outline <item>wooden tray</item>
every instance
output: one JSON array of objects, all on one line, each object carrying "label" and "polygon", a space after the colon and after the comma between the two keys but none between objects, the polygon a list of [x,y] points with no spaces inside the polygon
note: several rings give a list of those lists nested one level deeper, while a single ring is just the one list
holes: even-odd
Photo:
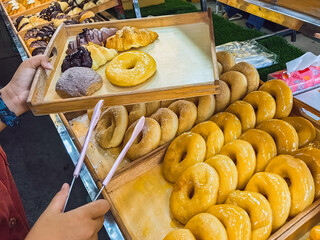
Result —
[{"label": "wooden tray", "polygon": [[[126,239],[162,239],[169,232],[177,227],[183,227],[177,222],[172,220],[170,215],[169,202],[172,186],[172,184],[167,182],[163,176],[162,171],[162,161],[169,143],[152,152],[146,156],[133,162],[126,161],[116,173],[107,188],[103,193],[103,197],[109,200],[111,205],[111,210],[122,232]],[[314,212],[319,211],[320,203],[320,198],[309,207],[294,218],[289,221],[276,232],[270,236],[269,240],[298,239],[298,236],[307,232],[314,225],[310,224],[305,224],[306,216],[313,215],[320,216]],[[96,144],[91,142],[89,146],[85,162],[96,183],[100,189],[101,183],[114,162],[116,155],[112,155],[112,152],[101,151],[100,146],[95,150]],[[88,124],[85,112],[76,112],[78,113],[59,114],[62,119],[77,147],[80,151],[85,133],[81,132],[84,128],[77,124]],[[320,149],[320,124],[305,113],[306,110],[320,117],[320,112],[297,99],[294,99],[294,103],[293,114],[304,117],[310,120],[317,129],[317,137],[313,144]],[[96,150],[95,155],[91,152]],[[304,229],[299,229],[301,225]],[[312,219],[312,223],[316,221]]]},{"label": "wooden tray", "polygon": [[[201,12],[185,14],[108,22],[66,26],[62,25],[58,28],[46,50],[45,54],[49,56],[53,54],[54,56],[52,61],[55,71],[45,71],[41,68],[38,69],[32,86],[28,100],[28,104],[35,115],[47,114],[51,113],[76,111],[93,108],[99,99],[105,99],[105,106],[132,104],[142,102],[147,102],[165,99],[174,99],[184,97],[188,97],[206,95],[218,92],[218,86],[214,86],[214,79],[218,79],[213,31],[212,15],[210,10],[207,12]],[[134,87],[126,88],[114,86],[106,79],[104,72],[106,65],[99,68],[97,71],[104,79],[104,84],[100,90],[91,96],[63,99],[58,96],[55,91],[55,85],[57,80],[61,75],[60,67],[65,56],[65,51],[67,47],[67,43],[85,28],[117,27],[119,30],[125,26],[132,26],[140,28],[147,28],[156,31],[159,35],[159,39],[146,47],[138,49],[152,54],[157,63],[157,73],[144,83]]]}]

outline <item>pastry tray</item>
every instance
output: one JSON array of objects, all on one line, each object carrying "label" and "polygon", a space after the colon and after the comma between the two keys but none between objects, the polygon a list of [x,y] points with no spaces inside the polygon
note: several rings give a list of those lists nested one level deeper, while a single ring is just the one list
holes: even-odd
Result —
[{"label": "pastry tray", "polygon": [[[112,213],[123,234],[126,239],[137,239],[141,240],[146,239],[162,239],[170,231],[178,227],[184,227],[174,220],[170,214],[169,204],[169,200],[172,188],[172,184],[166,181],[162,172],[162,161],[169,143],[167,143],[145,156],[132,162],[126,159],[124,161],[105,190],[102,193],[104,198],[110,201]],[[298,239],[305,240],[303,237],[313,226],[319,222],[320,199],[316,199],[314,203],[294,218],[287,221],[287,223],[269,237],[270,240]],[[110,169],[121,149],[117,148],[105,150],[100,147],[93,138],[89,145],[85,161],[87,167],[98,187],[101,188],[101,184]],[[89,123],[86,112],[82,112],[59,114],[80,152],[83,143]],[[320,112],[298,100],[294,99],[293,115],[301,116],[306,118],[311,121],[316,128],[317,132],[317,137],[312,144],[315,147],[320,148],[320,124],[312,118],[307,115],[306,111],[310,112],[320,117]]]},{"label": "pastry tray", "polygon": [[[208,12],[200,12],[184,14],[107,22],[75,25],[60,25],[51,40],[44,54],[48,56],[52,56],[53,71],[46,71],[42,68],[39,68],[35,76],[28,99],[28,104],[35,115],[39,115],[53,113],[78,111],[93,108],[100,99],[104,99],[104,106],[134,104],[134,103],[155,101],[163,99],[172,99],[212,94],[219,92],[219,87],[214,85],[214,79],[218,79],[213,31],[212,13],[210,9]],[[58,79],[61,75],[61,64],[66,54],[65,53],[69,41],[75,39],[76,35],[82,32],[83,28],[90,28],[115,27],[121,30],[124,26],[128,26],[153,30],[159,34],[159,38],[153,43],[145,47],[136,49],[149,53],[155,60],[157,64],[157,70],[155,74],[144,83],[134,87],[118,87],[112,84],[106,79],[104,71],[107,64],[96,70],[103,78],[104,82],[102,88],[91,96],[69,98],[65,99],[60,98],[55,91],[55,86]]]}]

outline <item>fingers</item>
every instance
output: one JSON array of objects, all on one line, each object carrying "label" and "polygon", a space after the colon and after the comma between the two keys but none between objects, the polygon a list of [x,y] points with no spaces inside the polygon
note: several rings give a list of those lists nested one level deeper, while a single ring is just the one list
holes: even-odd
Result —
[{"label": "fingers", "polygon": [[75,211],[83,211],[85,215],[86,215],[92,218],[93,219],[99,218],[103,216],[109,211],[110,207],[109,201],[101,199],[87,204],[74,210]]},{"label": "fingers", "polygon": [[61,189],[55,196],[52,200],[48,207],[47,206],[46,212],[55,213],[61,213],[64,207],[64,205],[66,201],[69,189],[69,185],[66,183],[64,183]]},{"label": "fingers", "polygon": [[35,69],[39,66],[41,65],[44,68],[50,70],[54,69],[49,61],[48,57],[44,55],[39,55],[30,58],[24,61],[23,64],[26,66],[24,67],[29,67]]}]

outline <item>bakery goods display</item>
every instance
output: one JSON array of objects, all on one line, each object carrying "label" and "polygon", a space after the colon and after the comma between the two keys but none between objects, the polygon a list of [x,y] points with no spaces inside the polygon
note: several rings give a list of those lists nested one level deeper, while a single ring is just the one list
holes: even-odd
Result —
[{"label": "bakery goods display", "polygon": [[146,116],[150,116],[154,114],[161,106],[161,102],[160,101],[156,101],[154,102],[150,102],[146,103]]},{"label": "bakery goods display", "polygon": [[237,71],[229,71],[224,73],[220,76],[220,80],[222,80],[227,83],[230,87],[231,92],[230,93],[230,103],[232,103],[238,100],[243,98],[247,92],[247,79],[244,74],[241,73]]},{"label": "bakery goods display", "polygon": [[153,57],[146,53],[141,51],[129,51],[120,54],[111,61],[107,66],[105,72],[107,79],[113,84],[117,86],[126,87],[130,87],[135,86],[144,82],[154,75],[156,71],[156,62]]},{"label": "bakery goods display", "polygon": [[232,53],[227,51],[219,51],[221,52],[217,52],[216,55],[218,63],[222,66],[222,73],[228,72],[236,63],[235,64],[235,59]]},{"label": "bakery goods display", "polygon": [[185,99],[192,102],[196,105],[197,109],[197,118],[195,124],[203,122],[207,120],[214,114],[215,110],[215,99],[214,95],[207,95],[203,96],[190,98]]},{"label": "bakery goods display", "polygon": [[126,108],[128,112],[129,116],[128,117],[129,125],[130,125],[137,120],[143,116],[146,116],[146,104],[144,103],[138,103],[140,104],[128,105],[127,104]]},{"label": "bakery goods display", "polygon": [[260,79],[259,74],[257,70],[254,66],[249,63],[245,62],[239,62],[230,69],[230,71],[237,71],[245,75],[245,76],[247,80],[247,93],[249,93],[258,89]]},{"label": "bakery goods display", "polygon": [[312,228],[309,236],[308,240],[316,240],[320,239],[320,226],[316,226]]},{"label": "bakery goods display", "polygon": [[25,6],[24,6],[20,3],[14,0],[11,0],[6,8],[7,13],[8,11],[9,16],[17,14],[23,12],[27,10]]},{"label": "bakery goods display", "polygon": [[165,236],[164,240],[196,240],[196,239],[193,234],[192,234],[190,230],[186,229],[176,229],[169,233]]},{"label": "bakery goods display", "polygon": [[216,80],[220,87],[220,93],[216,94],[215,97],[215,101],[216,105],[215,108],[215,112],[219,112],[224,111],[229,104],[230,103],[231,95],[230,89],[227,84],[226,82],[220,80]]}]

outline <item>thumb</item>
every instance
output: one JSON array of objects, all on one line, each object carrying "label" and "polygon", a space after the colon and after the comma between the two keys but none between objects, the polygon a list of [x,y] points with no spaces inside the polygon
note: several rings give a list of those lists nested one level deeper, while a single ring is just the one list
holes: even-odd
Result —
[{"label": "thumb", "polygon": [[35,69],[39,66],[41,65],[44,68],[50,70],[54,69],[49,61],[48,57],[44,55],[38,55],[33,57],[32,57],[28,59],[23,62],[27,68],[28,67]]},{"label": "thumb", "polygon": [[60,191],[57,193],[48,206],[46,210],[46,212],[55,213],[60,213],[62,212],[68,195],[69,189],[69,185],[66,183],[64,183]]}]

